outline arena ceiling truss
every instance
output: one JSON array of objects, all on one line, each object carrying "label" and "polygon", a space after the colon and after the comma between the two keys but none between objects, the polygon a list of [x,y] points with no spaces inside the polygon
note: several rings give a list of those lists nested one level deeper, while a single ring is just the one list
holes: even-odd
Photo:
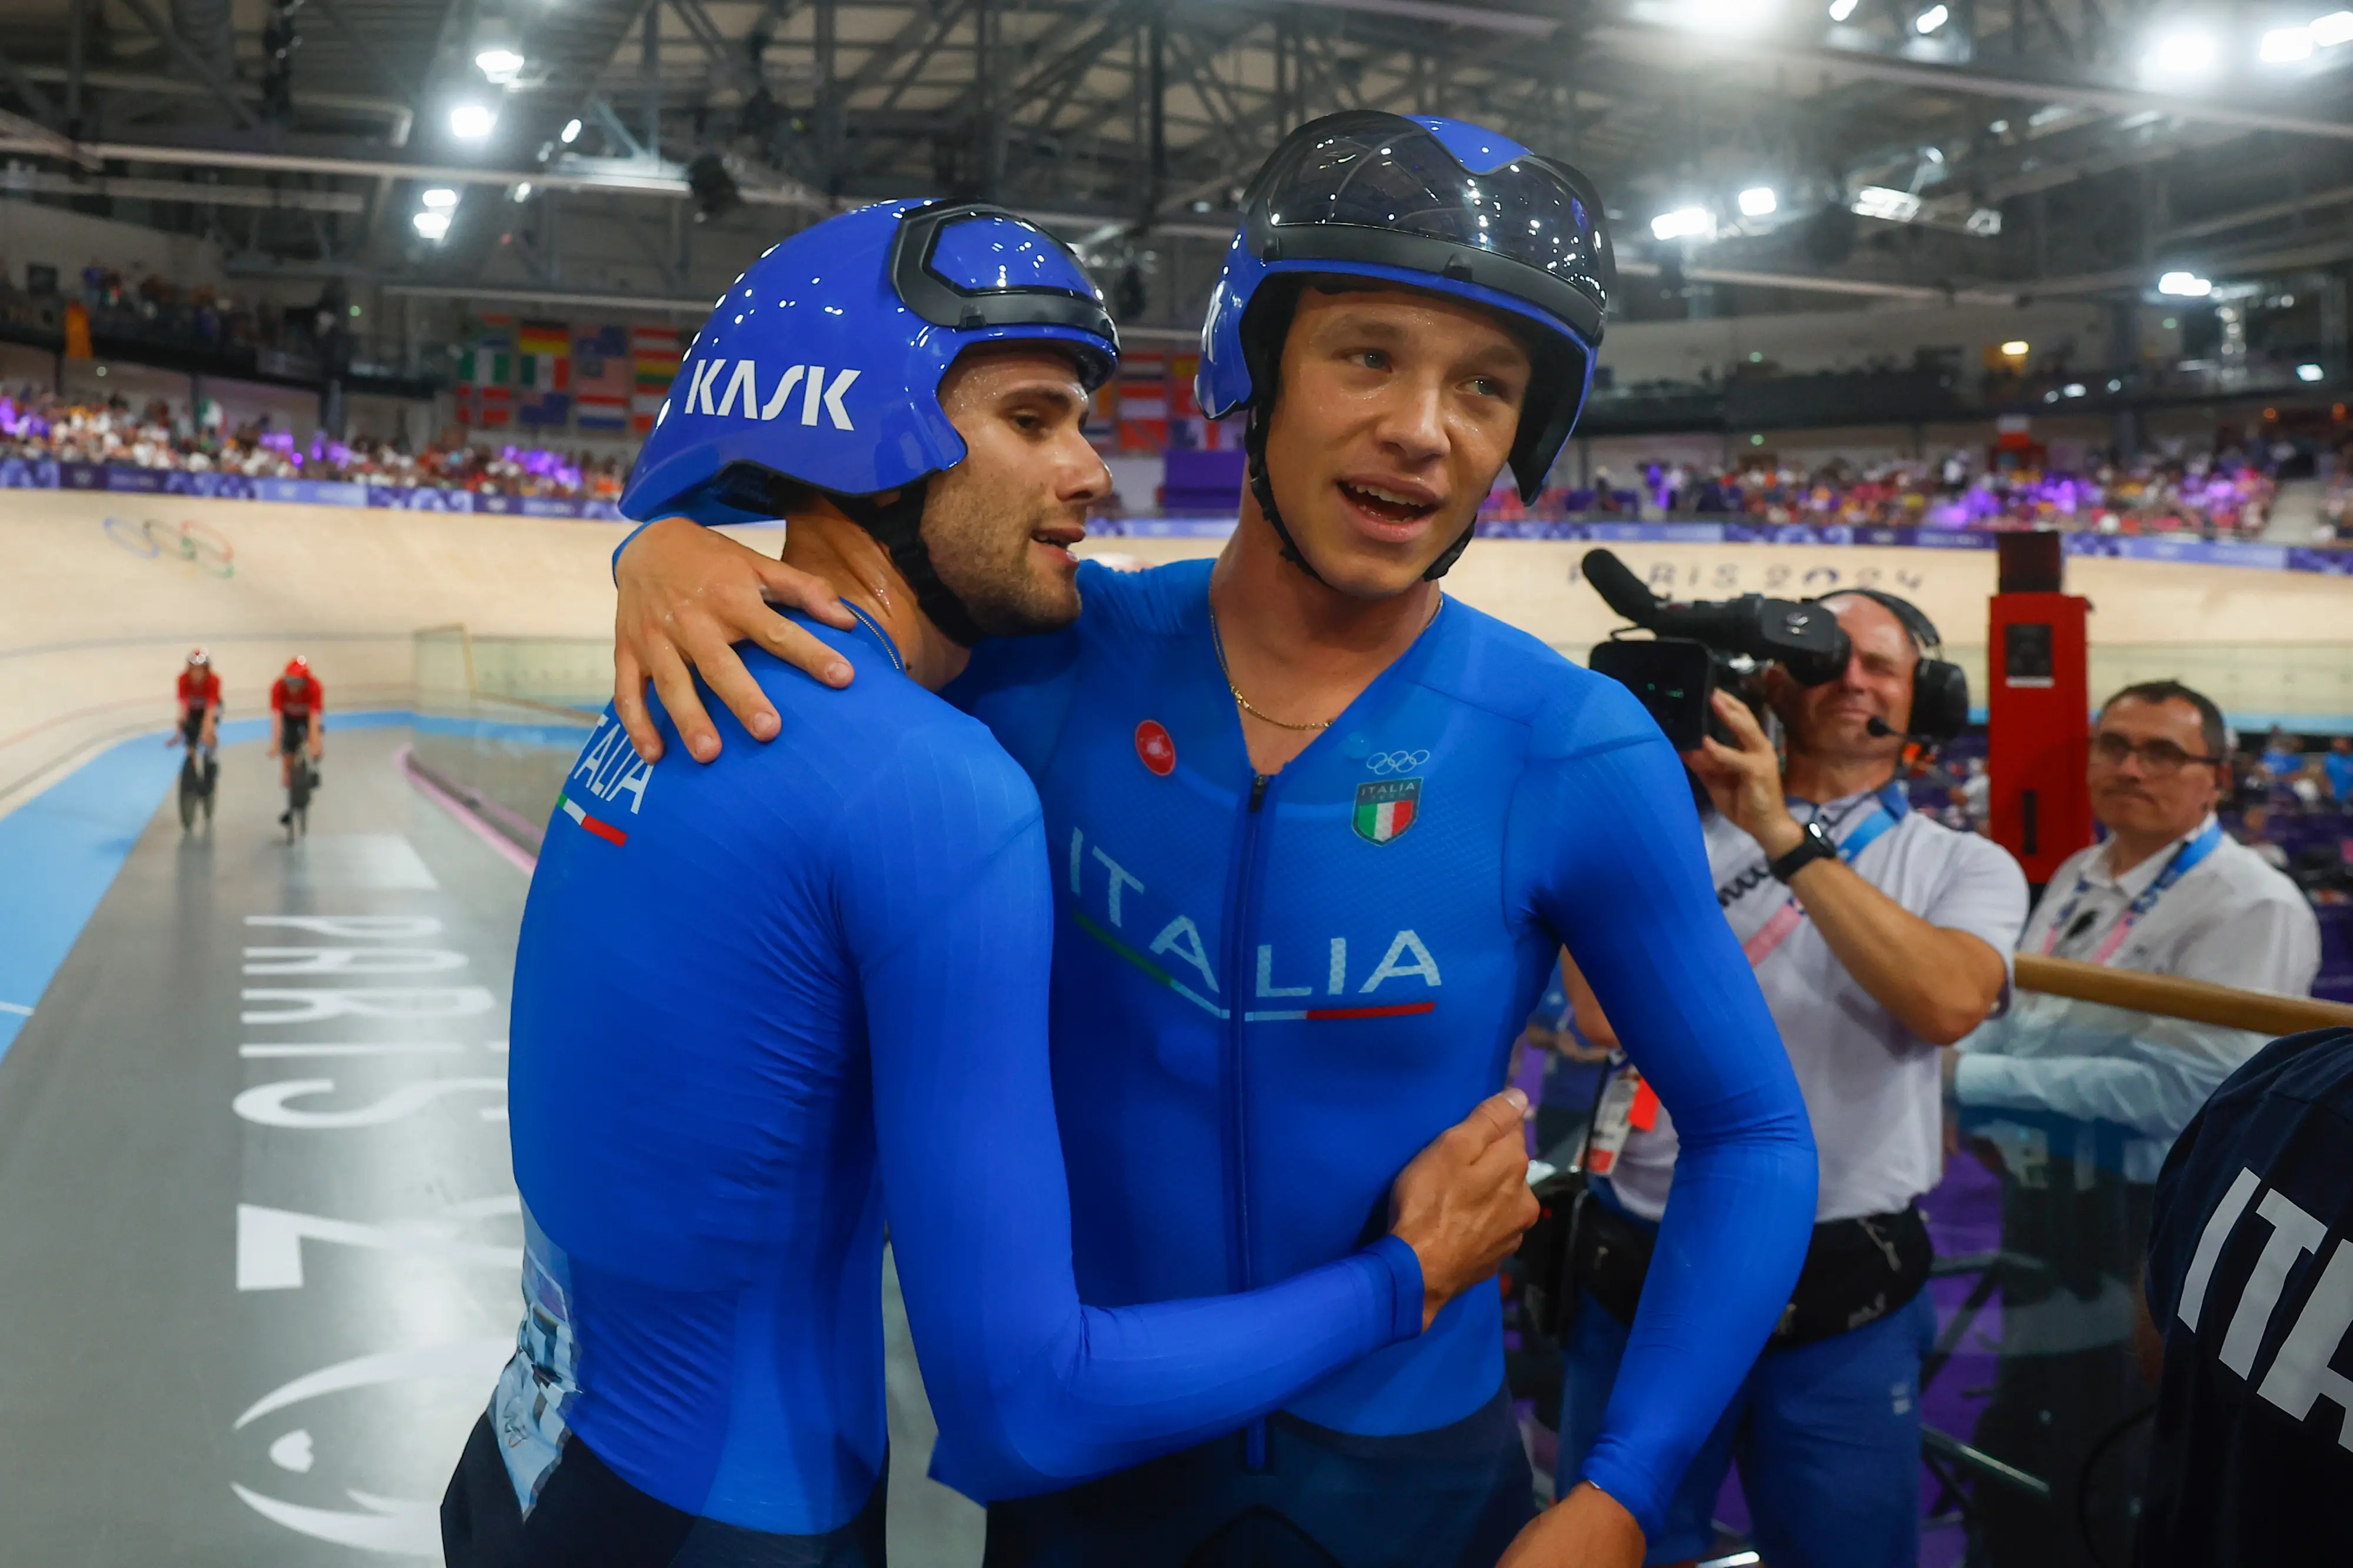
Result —
[{"label": "arena ceiling truss", "polygon": [[[2353,257],[2353,47],[2316,2],[2301,55],[2269,34],[2305,26],[2293,5],[2263,27],[2138,0],[18,0],[0,43],[0,190],[217,237],[240,273],[336,277],[414,295],[614,298],[695,309],[759,247],[843,205],[913,193],[999,200],[1081,240],[1131,322],[1176,331],[1198,309],[1247,175],[1290,124],[1333,109],[1367,107],[1474,117],[1583,167],[1608,195],[1633,303],[1712,288],[1725,309],[1765,309],[1849,300],[2137,295],[2172,263],[2207,273],[2329,268]],[[428,189],[459,194],[438,237],[420,205]]]}]

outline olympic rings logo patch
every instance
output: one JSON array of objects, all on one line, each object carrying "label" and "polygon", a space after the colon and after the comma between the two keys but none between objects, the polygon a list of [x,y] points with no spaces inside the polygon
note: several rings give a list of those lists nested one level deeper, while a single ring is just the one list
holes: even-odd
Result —
[{"label": "olympic rings logo patch", "polygon": [[1430,761],[1431,754],[1428,750],[1389,752],[1373,755],[1366,760],[1368,770],[1377,776],[1406,773],[1424,765]]},{"label": "olympic rings logo patch", "polygon": [[235,575],[234,548],[214,530],[195,521],[185,521],[175,526],[153,519],[137,523],[111,515],[103,521],[103,531],[111,543],[142,559],[172,559],[191,564],[204,573],[223,579]]}]

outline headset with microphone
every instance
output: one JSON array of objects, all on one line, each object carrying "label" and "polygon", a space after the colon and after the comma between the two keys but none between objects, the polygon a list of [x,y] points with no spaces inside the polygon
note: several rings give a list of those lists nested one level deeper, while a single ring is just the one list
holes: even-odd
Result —
[{"label": "headset with microphone", "polygon": [[1957,738],[1969,722],[1969,690],[1965,669],[1944,658],[1941,634],[1925,614],[1905,598],[1873,588],[1860,586],[1838,589],[1820,596],[1816,602],[1849,595],[1869,598],[1893,613],[1915,645],[1920,657],[1914,671],[1909,728],[1901,731],[1874,716],[1866,722],[1867,731],[1875,737],[1897,736],[1936,747]]}]

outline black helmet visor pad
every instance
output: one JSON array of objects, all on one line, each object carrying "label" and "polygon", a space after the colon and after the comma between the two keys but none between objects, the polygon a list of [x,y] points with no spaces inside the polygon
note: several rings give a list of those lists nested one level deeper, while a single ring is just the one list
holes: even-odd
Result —
[{"label": "black helmet visor pad", "polygon": [[1589,362],[1602,333],[1607,282],[1615,269],[1598,200],[1575,171],[1525,155],[1485,175],[1471,174],[1424,127],[1391,115],[1365,113],[1332,116],[1308,128],[1269,161],[1250,197],[1247,245],[1262,261],[1301,272],[1328,261],[1335,272],[1394,280],[1471,298],[1500,296],[1514,317],[1539,329],[1540,346],[1556,346],[1557,353],[1540,354],[1511,461],[1524,496],[1533,498],[1573,426],[1588,387]]},{"label": "black helmet visor pad", "polygon": [[[911,310],[932,324],[970,332],[1007,327],[1047,326],[1069,329],[1060,337],[1079,356],[1086,390],[1099,390],[1115,370],[1119,350],[1116,328],[1099,294],[1062,242],[1007,209],[985,204],[937,204],[908,212],[894,236],[889,262],[893,288]],[[997,232],[999,249],[1007,237],[1030,252],[1031,272],[1041,283],[1012,283],[1002,270],[995,278],[950,261],[942,250],[950,230],[972,222]]]}]

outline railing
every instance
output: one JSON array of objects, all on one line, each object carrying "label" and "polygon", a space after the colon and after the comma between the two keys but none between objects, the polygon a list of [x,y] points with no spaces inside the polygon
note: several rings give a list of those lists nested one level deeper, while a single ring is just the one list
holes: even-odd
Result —
[{"label": "railing", "polygon": [[611,689],[610,646],[602,640],[472,636],[463,624],[420,629],[414,637],[416,721],[411,764],[528,851],[536,852],[564,778]]}]

